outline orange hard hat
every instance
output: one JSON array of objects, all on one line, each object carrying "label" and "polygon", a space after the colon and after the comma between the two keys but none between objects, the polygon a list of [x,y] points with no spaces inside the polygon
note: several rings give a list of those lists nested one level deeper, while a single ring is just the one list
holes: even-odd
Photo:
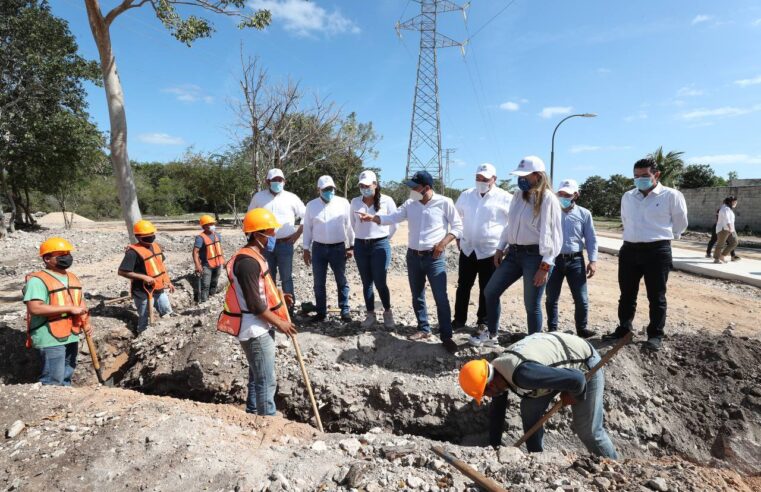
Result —
[{"label": "orange hard hat", "polygon": [[489,363],[484,358],[467,362],[461,369],[459,375],[459,383],[464,392],[475,399],[480,406],[486,386],[490,379],[490,371],[492,371]]},{"label": "orange hard hat", "polygon": [[139,236],[144,235],[155,234],[156,230],[155,226],[149,221],[145,220],[141,220],[134,224],[133,231],[134,234]]},{"label": "orange hard hat", "polygon": [[209,224],[215,224],[216,222],[214,218],[212,216],[208,215],[202,215],[199,220],[199,223],[202,227]]},{"label": "orange hard hat", "polygon": [[39,252],[39,256],[44,256],[51,253],[58,252],[69,252],[74,251],[74,248],[70,242],[65,239],[58,237],[53,237],[46,240],[40,245]]},{"label": "orange hard hat", "polygon": [[255,208],[248,212],[243,219],[243,232],[247,233],[271,229],[276,229],[281,227],[274,215],[270,211],[263,208]]}]

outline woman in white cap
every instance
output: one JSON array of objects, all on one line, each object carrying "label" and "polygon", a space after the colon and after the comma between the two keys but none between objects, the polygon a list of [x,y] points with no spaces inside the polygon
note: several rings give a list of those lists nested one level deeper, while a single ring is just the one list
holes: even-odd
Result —
[{"label": "woman in white cap", "polygon": [[311,318],[313,322],[325,321],[327,313],[326,282],[328,265],[333,271],[337,286],[341,320],[347,322],[352,321],[349,311],[349,287],[345,272],[347,258],[351,258],[353,254],[354,233],[351,224],[350,204],[345,198],[336,196],[336,187],[332,178],[326,175],[319,178],[317,184],[319,196],[306,205],[303,234],[304,264],[312,266],[317,314]]},{"label": "woman in white cap", "polygon": [[391,257],[390,240],[397,228],[396,224],[386,225],[379,225],[373,222],[364,222],[359,219],[359,213],[389,215],[395,213],[397,208],[392,198],[382,193],[375,172],[366,169],[359,176],[359,184],[360,196],[353,198],[351,202],[351,223],[355,234],[354,247],[354,256],[363,286],[363,295],[367,312],[366,318],[362,323],[363,329],[371,328],[376,322],[374,287],[377,289],[384,309],[383,320],[384,326],[389,329],[395,326],[390,300],[390,294],[386,279]]},{"label": "woman in white cap", "polygon": [[512,174],[518,176],[519,191],[511,201],[508,216],[508,224],[503,233],[494,257],[494,262],[498,267],[486,287],[484,294],[487,307],[487,319],[490,336],[496,337],[501,309],[500,298],[504,291],[522,277],[524,289],[524,303],[526,311],[528,333],[532,334],[542,330],[542,311],[541,300],[556,257],[560,253],[563,239],[560,204],[552,189],[542,160],[535,156],[527,156],[521,160],[518,167]]}]

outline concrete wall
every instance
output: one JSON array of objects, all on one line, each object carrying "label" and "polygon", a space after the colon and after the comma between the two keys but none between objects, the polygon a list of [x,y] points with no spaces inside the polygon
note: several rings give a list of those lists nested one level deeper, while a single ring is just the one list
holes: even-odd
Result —
[{"label": "concrete wall", "polygon": [[715,187],[688,189],[681,190],[685,197],[687,203],[690,228],[702,228],[709,229],[714,225],[716,212],[726,197],[731,195],[737,197],[738,203],[736,210],[736,228],[741,231],[748,225],[755,232],[761,231],[761,186],[740,186],[738,187]]}]

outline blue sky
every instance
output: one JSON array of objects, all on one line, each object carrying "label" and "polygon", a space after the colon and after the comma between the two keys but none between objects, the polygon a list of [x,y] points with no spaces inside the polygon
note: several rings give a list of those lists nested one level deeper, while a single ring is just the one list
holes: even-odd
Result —
[{"label": "blue sky", "polygon": [[[581,111],[599,113],[595,119],[574,118],[563,124],[556,137],[556,180],[569,177],[582,181],[590,175],[630,174],[633,162],[659,147],[684,151],[689,162],[710,163],[720,176],[734,170],[742,177],[761,177],[761,2],[752,0],[686,1],[639,0],[635,2],[544,0],[518,0],[479,32],[510,0],[472,0],[466,28],[459,13],[441,15],[440,32],[460,41],[475,33],[463,57],[456,47],[439,50],[442,146],[456,148],[449,181],[457,187],[469,186],[478,163],[494,162],[500,176],[506,176],[524,155],[537,154],[549,164],[551,131],[563,116]],[[337,102],[346,112],[355,111],[361,121],[372,121],[381,137],[378,160],[369,164],[381,168],[384,181],[404,177],[418,46],[417,33],[405,31],[400,42],[393,25],[416,14],[419,4],[405,0],[251,0],[272,9],[274,22],[266,31],[238,31],[229,19],[213,17],[217,33],[189,48],[169,36],[147,6],[121,15],[112,26],[113,45],[125,93],[131,159],[167,161],[181,156],[187,148],[216,153],[235,141],[235,116],[228,103],[238,97],[239,44],[251,55],[258,56],[273,80],[298,79],[303,86]],[[98,57],[81,0],[54,0],[53,13],[67,19],[85,57]],[[91,114],[103,130],[109,129],[103,89],[92,86],[88,88]],[[101,0],[104,10],[118,3],[114,0]]]}]

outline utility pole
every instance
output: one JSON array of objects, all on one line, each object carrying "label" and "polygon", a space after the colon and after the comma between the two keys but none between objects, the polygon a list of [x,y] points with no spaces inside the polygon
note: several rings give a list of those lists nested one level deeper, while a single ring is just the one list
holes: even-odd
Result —
[{"label": "utility pole", "polygon": [[445,156],[445,166],[444,175],[442,181],[442,192],[446,189],[447,185],[451,184],[449,181],[451,176],[450,171],[450,160],[451,154],[455,153],[457,149],[455,148],[444,148]]},{"label": "utility pole", "polygon": [[465,19],[469,2],[462,6],[447,0],[414,0],[420,4],[420,14],[406,21],[397,23],[396,28],[397,33],[401,38],[401,30],[414,30],[420,33],[419,57],[411,123],[406,171],[407,179],[418,171],[428,171],[443,190],[445,185],[442,159],[439,92],[436,49],[447,47],[460,47],[463,52],[465,44],[454,40],[437,32],[437,15],[441,13],[460,11]]}]

